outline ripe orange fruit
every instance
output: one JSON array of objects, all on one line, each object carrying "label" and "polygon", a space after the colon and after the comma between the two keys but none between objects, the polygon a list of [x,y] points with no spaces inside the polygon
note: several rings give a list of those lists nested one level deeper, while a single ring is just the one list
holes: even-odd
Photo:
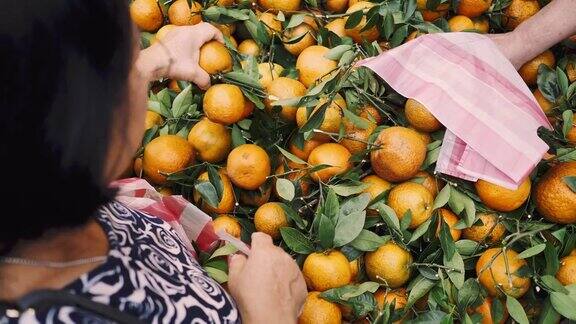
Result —
[{"label": "ripe orange fruit", "polygon": [[576,63],[572,62],[569,62],[566,66],[566,73],[568,77],[570,83],[575,82],[576,80]]},{"label": "ripe orange fruit", "polygon": [[[280,175],[286,173],[288,174],[279,177],[284,178],[296,183],[299,186],[301,195],[308,195],[310,186],[309,178],[307,177],[307,173],[303,170],[298,165],[294,166],[288,165],[289,169],[285,170],[284,164],[282,162],[275,171],[275,175]],[[276,191],[275,183],[273,184],[274,192],[277,197],[280,197]],[[287,173],[290,171],[294,171],[295,172]]]},{"label": "ripe orange fruit", "polygon": [[465,239],[472,240],[479,243],[484,242],[491,245],[495,244],[500,243],[506,232],[506,228],[503,224],[499,222],[498,215],[494,214],[489,214],[481,213],[476,216],[481,220],[482,224],[478,225],[474,225],[468,228],[463,229],[462,234]]},{"label": "ripe orange fruit", "polygon": [[340,37],[344,37],[346,36],[346,32],[345,28],[346,18],[338,18],[331,21],[325,25],[325,28]]},{"label": "ripe orange fruit", "polygon": [[484,17],[477,17],[472,19],[474,23],[474,30],[475,28],[477,32],[485,34],[489,32],[489,29],[490,27],[488,19]]},{"label": "ripe orange fruit", "polygon": [[[492,316],[492,311],[493,297],[486,297],[480,305],[474,309],[469,311],[469,313],[474,314],[478,314],[482,315],[482,319],[480,324],[494,324]],[[509,316],[505,303],[501,303],[504,307],[503,318],[497,323],[502,324],[506,323]]]},{"label": "ripe orange fruit", "polygon": [[364,129],[357,126],[351,122],[344,118],[344,125],[346,137],[343,138],[340,142],[340,144],[347,148],[352,154],[357,154],[362,152],[366,150],[368,146],[368,142],[370,137],[376,129],[377,125],[373,122],[371,122],[367,119],[363,118],[366,122],[368,126]]},{"label": "ripe orange fruit", "polygon": [[433,132],[438,130],[442,128],[442,124],[430,113],[426,107],[417,101],[413,99],[407,99],[405,106],[405,111],[406,117],[411,126],[420,131],[425,132]]},{"label": "ripe orange fruit", "polygon": [[[324,118],[319,128],[319,130],[329,133],[338,133],[340,129],[340,125],[342,121],[342,109],[346,109],[346,102],[340,95],[336,95],[324,113]],[[308,119],[307,115],[308,111],[306,107],[299,107],[296,113],[296,122],[299,128],[300,127],[304,126]],[[312,114],[316,113],[327,101],[328,99],[324,97],[319,100],[319,102],[312,112]],[[314,139],[325,141],[330,141],[330,136],[325,134],[315,134]]]},{"label": "ripe orange fruit", "polygon": [[576,283],[576,256],[572,255],[563,258],[560,262],[560,266],[556,274],[556,278],[559,280],[562,285],[567,286]]},{"label": "ripe orange fruit", "polygon": [[160,173],[168,174],[180,171],[194,162],[195,153],[191,145],[182,137],[174,135],[163,135],[154,139],[145,146],[143,160],[143,170],[146,177],[156,184],[163,185],[166,181],[166,176]]},{"label": "ripe orange fruit", "polygon": [[439,4],[434,10],[427,9],[427,0],[417,0],[417,6],[418,10],[422,13],[423,19],[426,21],[433,21],[445,16],[448,13],[449,5],[448,3]]},{"label": "ripe orange fruit", "polygon": [[215,40],[206,43],[200,48],[199,57],[199,64],[201,68],[205,70],[209,74],[215,74],[221,72],[229,72],[232,68],[232,58],[225,45]]},{"label": "ripe orange fruit", "polygon": [[164,39],[168,33],[172,30],[178,26],[172,24],[168,24],[161,27],[157,32],[152,43],[155,43],[156,41]]},{"label": "ripe orange fruit", "polygon": [[[459,220],[458,216],[457,216],[451,211],[447,209],[443,208],[441,208],[440,210],[439,208],[439,213],[443,221],[444,222],[448,225],[453,241],[457,241],[460,239],[462,231],[458,229],[454,228],[454,227]],[[438,225],[436,235],[437,233],[437,237],[440,233],[441,228],[441,224],[439,221]]]},{"label": "ripe orange fruit", "polygon": [[161,125],[165,122],[164,121],[163,117],[159,114],[153,111],[148,110],[146,111],[145,122],[145,129],[149,129],[156,125]]},{"label": "ripe orange fruit", "polygon": [[394,302],[396,310],[401,309],[405,307],[407,303],[408,295],[406,288],[401,288],[389,290],[383,288],[379,288],[374,294],[374,296],[380,309],[381,309],[386,305],[390,304]]},{"label": "ripe orange fruit", "polygon": [[[222,196],[217,206],[212,206],[205,201],[202,201],[201,206],[200,204],[201,209],[208,213],[212,213],[223,214],[229,213],[233,211],[235,203],[235,197],[233,189],[232,184],[229,178],[226,174],[224,170],[220,169],[218,173],[220,177],[222,185]],[[198,182],[206,182],[210,181],[208,172],[203,172],[198,178]],[[193,197],[196,204],[200,203],[202,199],[201,195],[198,191],[194,190]]]},{"label": "ripe orange fruit", "polygon": [[[313,28],[309,24],[303,23],[295,27],[285,30],[283,37],[284,45],[285,49],[293,55],[297,56],[305,49],[311,46],[316,44],[315,33]],[[292,43],[288,43],[288,41],[301,38],[298,42]]]},{"label": "ripe orange fruit", "polygon": [[[307,90],[305,86],[297,80],[284,77],[278,77],[272,80],[267,88],[268,95],[275,98],[274,100],[266,99],[265,103],[268,110],[272,112],[274,101],[294,98],[303,96],[306,94]],[[280,115],[284,120],[295,121],[298,108],[296,106],[281,106]]]},{"label": "ripe orange fruit", "polygon": [[[352,38],[356,43],[361,43],[365,40],[368,42],[372,42],[378,39],[379,35],[379,32],[376,26],[373,26],[367,30],[363,30],[367,23],[367,19],[364,14],[359,24],[353,28],[349,29],[345,29],[346,35]],[[376,4],[366,1],[362,1],[350,6],[346,12],[350,14],[361,10],[365,13]]]},{"label": "ripe orange fruit", "polygon": [[411,126],[407,127],[412,130],[416,131],[419,136],[419,137],[424,143],[426,145],[430,144],[432,141],[432,139],[429,133],[419,131],[415,129]]},{"label": "ripe orange fruit", "polygon": [[242,116],[240,120],[242,120],[248,117],[253,113],[255,106],[250,100],[245,100],[244,108],[243,111]]},{"label": "ripe orange fruit", "polygon": [[360,264],[359,258],[349,262],[351,272],[352,282],[354,282],[355,281],[357,277],[359,272]]},{"label": "ripe orange fruit", "polygon": [[290,145],[289,150],[292,154],[296,155],[299,158],[305,161],[309,159],[308,158],[313,149],[322,144],[323,144],[323,142],[317,140],[312,139],[304,141],[304,145],[302,149],[301,149],[292,142]]},{"label": "ripe orange fruit", "polygon": [[259,207],[254,215],[254,224],[257,231],[265,233],[269,235],[274,239],[280,238],[280,229],[289,225],[286,215],[282,206],[278,203],[272,202],[267,203]]},{"label": "ripe orange fruit", "polygon": [[371,152],[371,164],[375,173],[385,180],[392,182],[398,182],[408,180],[416,175],[425,159],[426,155],[426,145],[423,141],[420,134],[413,130],[404,127],[394,126],[382,130],[378,136],[374,144],[379,148]]},{"label": "ripe orange fruit", "polygon": [[[216,27],[224,36],[231,37],[232,34],[234,33],[236,29],[236,25],[234,24],[224,24],[212,23],[212,25]],[[231,1],[229,0],[224,0],[227,1]]]},{"label": "ripe orange fruit", "polygon": [[157,30],[161,27],[164,19],[159,3],[155,0],[134,0],[130,5],[130,12],[131,18],[139,29],[145,31],[149,32],[153,32]]},{"label": "ripe orange fruit", "polygon": [[259,79],[260,83],[264,88],[268,88],[274,80],[280,77],[280,75],[284,69],[281,65],[274,63],[259,63],[258,66],[258,70],[260,77]]},{"label": "ripe orange fruit", "polygon": [[554,103],[551,102],[547,99],[546,99],[539,89],[536,89],[533,93],[533,94],[542,110],[545,114],[549,114],[552,110],[554,107]]},{"label": "ripe orange fruit", "polygon": [[492,0],[461,0],[458,4],[457,14],[465,16],[469,18],[474,18],[480,16],[488,10],[492,4]]},{"label": "ripe orange fruit", "polygon": [[342,174],[348,171],[353,166],[349,160],[351,156],[350,152],[342,145],[335,143],[324,143],[313,149],[309,156],[308,161],[310,165],[315,166],[323,164],[329,165],[331,166],[312,173],[310,175],[313,180],[318,181],[326,182],[334,176]]},{"label": "ripe orange fruit", "polygon": [[231,148],[232,143],[230,130],[221,124],[215,123],[206,118],[204,118],[193,126],[188,135],[188,140],[203,161],[214,163],[224,160]]},{"label": "ripe orange fruit", "polygon": [[270,198],[272,191],[272,186],[265,185],[255,190],[251,191],[243,190],[240,193],[240,201],[242,204],[251,206],[255,207],[259,207],[268,202]]},{"label": "ripe orange fruit", "polygon": [[247,55],[257,56],[260,54],[261,50],[257,43],[252,39],[246,39],[241,42],[238,46],[238,52],[242,54]]},{"label": "ripe orange fruit", "polygon": [[575,145],[576,145],[576,123],[573,123],[571,128],[566,135],[566,139],[570,144]]},{"label": "ripe orange fruit", "polygon": [[305,279],[308,286],[311,290],[322,291],[343,286],[348,284],[351,282],[352,278],[349,262],[345,255],[339,251],[335,250],[320,253],[316,252],[311,254],[305,259],[302,270]]},{"label": "ripe orange fruit", "polygon": [[296,11],[300,9],[300,0],[258,0],[258,4],[264,8],[273,11]]},{"label": "ripe orange fruit", "polygon": [[214,219],[212,223],[214,230],[216,233],[221,230],[225,231],[229,234],[237,238],[240,238],[242,229],[240,224],[235,218],[230,215],[225,214],[221,214]]},{"label": "ripe orange fruit", "polygon": [[534,15],[540,10],[540,6],[538,0],[512,0],[510,4],[506,9],[503,17],[503,21],[505,25],[508,30],[512,30],[516,28],[520,24]]},{"label": "ripe orange fruit", "polygon": [[480,283],[488,292],[491,296],[498,297],[503,295],[502,290],[505,294],[516,298],[520,298],[527,292],[530,287],[530,279],[518,276],[517,271],[522,267],[527,266],[527,262],[523,259],[518,259],[518,253],[511,249],[506,249],[504,253],[503,248],[491,248],[482,253],[476,264],[476,272]]},{"label": "ripe orange fruit", "polygon": [[261,14],[260,14],[259,18],[260,22],[264,23],[266,25],[268,34],[271,36],[274,34],[276,34],[280,33],[282,29],[282,25],[280,21],[276,19],[276,15],[273,14],[269,12],[265,12]]},{"label": "ripe orange fruit", "polygon": [[416,228],[430,218],[432,216],[433,196],[423,185],[412,182],[405,182],[391,189],[389,194],[387,203],[396,213],[399,219],[402,219],[409,209],[412,215],[411,222],[409,228],[412,229]]},{"label": "ripe orange fruit", "polygon": [[168,13],[169,20],[171,24],[182,26],[185,25],[194,25],[200,23],[202,20],[201,12],[202,8],[201,4],[196,1],[192,2],[192,6],[188,6],[188,0],[177,0],[171,4]]},{"label": "ripe orange fruit", "polygon": [[379,247],[376,251],[366,253],[365,258],[365,267],[367,275],[372,281],[385,283],[391,288],[398,288],[404,285],[410,277],[413,258],[410,252],[393,242],[389,242]]},{"label": "ripe orange fruit", "polygon": [[449,19],[448,22],[449,27],[451,32],[458,32],[472,30],[474,29],[474,22],[469,18],[460,14]]},{"label": "ripe orange fruit", "polygon": [[381,178],[376,175],[369,175],[360,180],[369,186],[363,190],[363,193],[369,193],[371,201],[384,192],[389,190],[393,187],[391,183]]},{"label": "ripe orange fruit", "polygon": [[348,6],[349,5],[348,0],[327,0],[324,4],[325,8],[329,11],[331,12],[338,13],[344,12]]},{"label": "ripe orange fruit", "polygon": [[520,207],[528,198],[530,194],[531,182],[528,177],[516,190],[511,190],[483,180],[478,180],[475,184],[476,191],[482,202],[488,207],[497,211],[506,212],[512,211]]},{"label": "ripe orange fruit", "polygon": [[303,306],[302,311],[298,319],[298,324],[340,324],[342,321],[342,313],[338,305],[330,302],[320,297],[320,292],[313,291],[309,292]]},{"label": "ripe orange fruit", "polygon": [[359,113],[358,115],[363,118],[364,118],[378,125],[382,123],[383,119],[378,109],[375,107],[369,104],[363,106],[358,109]]},{"label": "ripe orange fruit", "polygon": [[254,144],[243,144],[233,149],[228,156],[226,170],[232,182],[240,188],[248,190],[255,190],[265,183],[271,171],[270,158],[264,149]]},{"label": "ripe orange fruit", "polygon": [[519,73],[523,79],[529,86],[536,85],[539,65],[543,64],[553,69],[555,66],[556,61],[553,53],[549,50],[547,50],[526,63],[520,68]]},{"label": "ripe orange fruit", "polygon": [[242,91],[238,86],[229,84],[217,84],[211,86],[206,92],[203,99],[203,107],[205,115],[212,121],[226,125],[235,123],[242,119],[245,108],[245,100]]},{"label": "ripe orange fruit", "polygon": [[570,189],[564,179],[570,176],[576,176],[576,162],[568,162],[555,165],[549,170],[545,174],[539,181],[536,186],[534,193],[534,199],[538,212],[549,221],[560,224],[569,224],[576,223],[576,193]]},{"label": "ripe orange fruit", "polygon": [[425,171],[419,171],[415,176],[413,179],[413,182],[419,183],[425,187],[432,195],[435,199],[436,196],[444,185],[443,181],[436,178],[427,172]]},{"label": "ripe orange fruit", "polygon": [[325,58],[325,54],[330,50],[324,46],[314,45],[303,50],[297,58],[296,67],[299,72],[299,80],[307,87],[309,87],[317,81],[338,67],[336,61]]}]

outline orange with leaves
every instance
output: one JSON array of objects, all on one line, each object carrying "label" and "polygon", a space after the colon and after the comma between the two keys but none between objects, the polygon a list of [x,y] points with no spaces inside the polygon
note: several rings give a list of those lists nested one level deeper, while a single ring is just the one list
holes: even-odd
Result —
[{"label": "orange with leaves", "polygon": [[232,182],[240,188],[248,190],[255,190],[265,183],[269,174],[270,176],[271,168],[270,159],[266,151],[257,145],[253,144],[243,144],[233,149],[228,156],[226,170]]},{"label": "orange with leaves", "polygon": [[171,174],[182,170],[188,166],[194,163],[195,153],[192,147],[185,138],[175,135],[163,135],[154,139],[145,146],[142,166],[145,177],[151,180],[154,184],[162,185],[166,183],[166,178],[165,174]]},{"label": "orange with leaves", "polygon": [[379,247],[376,251],[366,253],[365,258],[365,266],[366,272],[370,280],[386,284],[391,288],[398,288],[404,285],[410,277],[413,258],[410,252],[397,244],[392,242],[389,242]]},{"label": "orange with leaves", "polygon": [[349,262],[345,255],[342,252],[335,250],[323,252],[315,252],[309,255],[304,262],[302,269],[302,272],[309,288],[316,291],[324,291],[329,289],[336,288],[349,284],[352,280],[352,276]]},{"label": "orange with leaves", "polygon": [[517,298],[521,297],[527,292],[530,287],[530,279],[526,277],[520,277],[517,271],[521,268],[527,266],[527,262],[523,259],[518,258],[518,253],[511,249],[495,248],[491,248],[482,253],[476,264],[476,273],[480,283],[488,292],[492,297],[498,297],[504,294]]}]

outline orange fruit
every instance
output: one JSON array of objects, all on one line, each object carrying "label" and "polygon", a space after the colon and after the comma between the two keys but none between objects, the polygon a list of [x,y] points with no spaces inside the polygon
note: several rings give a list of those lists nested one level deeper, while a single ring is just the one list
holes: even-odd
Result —
[{"label": "orange fruit", "polygon": [[181,91],[179,84],[178,86],[178,81],[174,80],[170,80],[169,85],[168,83],[168,88],[176,93],[180,93]]},{"label": "orange fruit", "polygon": [[140,30],[149,32],[153,32],[159,29],[162,25],[164,18],[159,3],[155,0],[134,0],[130,5],[130,14],[131,18]]},{"label": "orange fruit", "polygon": [[457,14],[465,16],[469,18],[474,18],[480,16],[488,10],[492,4],[492,0],[462,0],[458,3]]},{"label": "orange fruit", "polygon": [[371,164],[375,173],[385,180],[392,182],[398,182],[408,180],[416,175],[425,159],[427,150],[426,145],[423,141],[420,134],[413,130],[404,127],[394,126],[385,129],[381,131],[374,143],[377,148],[371,152]]},{"label": "orange fruit", "polygon": [[[219,31],[220,30],[223,35],[229,37],[234,33],[236,29],[236,25],[234,24],[224,24],[212,23],[212,25],[216,27]],[[230,0],[226,0],[224,1],[228,1]]]},{"label": "orange fruit", "polygon": [[411,126],[420,131],[425,132],[433,132],[438,130],[442,128],[442,124],[430,113],[426,107],[417,101],[413,99],[407,99],[405,106],[405,114],[407,119]]},{"label": "orange fruit", "polygon": [[444,185],[443,181],[436,178],[427,172],[425,171],[419,171],[414,177],[412,182],[420,183],[422,185],[431,193],[434,198],[436,197],[440,190]]},{"label": "orange fruit", "polygon": [[340,37],[344,37],[346,36],[346,32],[345,28],[346,18],[338,18],[331,21],[325,25],[325,28]]},{"label": "orange fruit", "polygon": [[203,107],[205,115],[212,121],[226,125],[232,124],[238,122],[244,116],[245,104],[245,100],[242,91],[238,86],[229,84],[217,84],[211,86],[206,92],[203,99]]},{"label": "orange fruit", "polygon": [[433,21],[445,16],[448,13],[449,5],[448,3],[439,4],[434,10],[427,9],[427,0],[417,0],[417,6],[418,10],[422,13],[423,19],[426,21]]},{"label": "orange fruit", "polygon": [[[492,309],[493,299],[492,297],[486,297],[480,305],[474,309],[469,311],[469,313],[474,314],[478,314],[482,315],[482,319],[480,324],[494,324],[492,313]],[[509,316],[505,303],[503,302],[502,304],[504,308],[503,317],[498,323],[501,324],[505,324]]]},{"label": "orange fruit", "polygon": [[244,55],[248,55],[257,56],[260,54],[261,50],[257,43],[252,39],[246,39],[241,42],[238,46],[238,52]]},{"label": "orange fruit", "polygon": [[[346,102],[340,95],[336,95],[325,111],[323,120],[319,128],[319,130],[329,133],[338,134],[340,129],[340,125],[342,122],[342,109],[346,109]],[[307,115],[308,111],[306,107],[299,107],[296,113],[296,122],[299,127],[303,127],[308,120],[308,116]],[[328,99],[324,97],[319,100],[319,102],[312,112],[312,114],[316,113],[327,101]],[[329,141],[331,136],[319,133],[314,136],[315,139],[325,141]]]},{"label": "orange fruit", "polygon": [[475,184],[476,191],[482,202],[488,207],[497,211],[506,212],[513,211],[523,205],[530,195],[531,183],[529,177],[515,190],[511,190],[483,180],[478,180]]},{"label": "orange fruit", "polygon": [[163,188],[159,188],[157,191],[164,196],[170,196],[174,194],[174,192],[168,187],[161,187]]},{"label": "orange fruit", "polygon": [[[442,219],[448,226],[450,230],[451,238],[452,236],[453,241],[457,241],[460,239],[462,231],[458,229],[454,228],[454,227],[459,220],[458,216],[457,216],[451,211],[447,209],[441,208],[440,210],[439,208],[439,213]],[[439,236],[441,229],[441,224],[439,221],[437,229],[437,236]]]},{"label": "orange fruit", "polygon": [[482,224],[476,225],[466,228],[462,230],[462,235],[465,239],[472,240],[479,243],[483,242],[491,245],[495,244],[500,243],[506,232],[506,228],[503,224],[499,222],[498,215],[492,214],[481,213],[477,214],[477,218],[481,220]]},{"label": "orange fruit", "polygon": [[328,251],[319,253],[315,252],[307,256],[302,267],[302,272],[308,286],[311,290],[322,291],[343,286],[348,284],[352,281],[352,276],[349,262],[345,255],[342,252],[335,250]]},{"label": "orange fruit", "polygon": [[[313,28],[309,24],[303,23],[295,27],[285,30],[283,37],[284,45],[285,49],[293,55],[297,56],[305,49],[311,46],[316,44],[315,33]],[[288,43],[289,41],[299,39],[296,43]]]},{"label": "orange fruit", "polygon": [[156,41],[164,39],[168,33],[178,26],[172,24],[168,24],[163,26],[158,30],[152,43],[156,42]]},{"label": "orange fruit", "polygon": [[300,9],[300,5],[301,1],[299,0],[258,0],[258,4],[264,8],[269,10],[276,11],[296,11]]},{"label": "orange fruit", "polygon": [[410,41],[417,38],[418,37],[423,35],[426,33],[423,33],[418,30],[414,31],[408,35],[405,41],[406,42]]},{"label": "orange fruit", "polygon": [[231,148],[232,143],[230,130],[221,124],[215,123],[206,118],[203,118],[193,126],[188,135],[188,140],[203,161],[214,163],[224,160]]},{"label": "orange fruit", "polygon": [[361,192],[370,194],[370,199],[372,200],[374,199],[384,192],[389,190],[393,187],[391,183],[381,178],[376,175],[369,175],[360,180],[369,186]]},{"label": "orange fruit", "polygon": [[[475,28],[477,32],[485,34],[489,32],[489,29],[490,27],[488,19],[484,17],[477,17],[472,19],[474,23],[474,30]],[[484,0],[480,0],[482,1]]]},{"label": "orange fruit", "polygon": [[348,0],[326,0],[324,4],[325,7],[328,11],[336,13],[340,13],[345,11],[348,6],[349,5]]},{"label": "orange fruit", "polygon": [[569,62],[566,66],[566,73],[568,77],[570,83],[575,82],[576,80],[576,63],[572,61],[573,62]]},{"label": "orange fruit", "polygon": [[394,309],[398,310],[403,308],[407,305],[408,294],[406,288],[401,288],[389,290],[383,289],[385,288],[380,288],[373,294],[380,309],[382,309],[386,305],[390,304],[394,302],[395,304]]},{"label": "orange fruit", "polygon": [[573,123],[572,126],[566,135],[566,140],[571,144],[576,146],[576,123]]},{"label": "orange fruit", "polygon": [[288,220],[284,211],[284,210],[280,204],[275,202],[266,203],[259,207],[254,215],[254,223],[256,231],[265,233],[269,235],[274,239],[280,238],[280,229],[289,225]]},{"label": "orange fruit", "polygon": [[527,292],[530,287],[530,279],[518,276],[517,271],[522,267],[527,266],[527,262],[523,259],[518,259],[518,253],[511,249],[506,249],[504,252],[502,248],[491,248],[482,253],[476,264],[476,272],[480,283],[488,292],[490,296],[497,297],[502,296],[502,290],[505,294],[516,298],[520,298]]},{"label": "orange fruit", "polygon": [[201,10],[202,12],[202,7],[200,3],[194,1],[190,7],[188,4],[188,0],[175,0],[170,6],[168,13],[169,20],[171,24],[182,26],[185,25],[194,25],[199,23],[202,21]]},{"label": "orange fruit", "polygon": [[330,302],[320,297],[320,292],[313,291],[308,293],[308,295],[303,305],[301,314],[299,315],[298,324],[340,324],[342,321],[342,313],[338,305]]},{"label": "orange fruit", "polygon": [[378,109],[375,107],[369,104],[363,106],[358,109],[359,113],[358,115],[363,118],[367,119],[368,121],[373,122],[378,125],[382,123],[383,119]]},{"label": "orange fruit", "polygon": [[566,286],[571,285],[576,283],[576,256],[572,255],[562,258],[560,262],[560,266],[556,274],[556,278],[559,280],[562,285]]},{"label": "orange fruit", "polygon": [[359,259],[355,259],[355,260],[349,262],[351,274],[352,280],[354,282],[358,276],[360,265]]},{"label": "orange fruit", "polygon": [[282,25],[280,21],[276,19],[276,15],[273,14],[268,12],[263,12],[265,13],[260,14],[259,19],[267,28],[266,29],[269,35],[272,36],[273,34],[277,34],[281,32],[282,28]]},{"label": "orange fruit", "polygon": [[304,145],[302,149],[301,149],[292,142],[290,145],[289,150],[290,152],[299,158],[305,161],[309,159],[308,158],[313,149],[324,143],[322,141],[314,140],[315,139],[312,139],[304,141]]},{"label": "orange fruit", "polygon": [[367,128],[362,128],[357,126],[351,122],[344,118],[344,124],[345,132],[346,136],[340,141],[340,144],[347,148],[352,154],[358,154],[366,150],[368,146],[369,139],[375,130],[377,126],[375,123],[368,121],[368,119],[363,118],[367,124]]},{"label": "orange fruit", "polygon": [[226,170],[232,182],[240,188],[248,190],[255,190],[261,186],[267,179],[271,171],[270,159],[266,151],[260,147],[254,144],[243,144],[233,149],[228,156]]},{"label": "orange fruit", "polygon": [[258,69],[260,77],[259,81],[264,88],[268,88],[274,80],[279,78],[281,73],[284,69],[281,65],[274,63],[258,63]]},{"label": "orange fruit", "polygon": [[321,80],[321,78],[329,74],[329,73],[337,68],[337,62],[324,57],[329,50],[329,49],[323,46],[317,45],[309,46],[301,52],[297,59],[296,66],[299,72],[299,80],[307,87],[309,87],[317,81]]},{"label": "orange fruit", "polygon": [[334,176],[342,174],[348,171],[352,166],[351,162],[349,161],[351,156],[350,152],[342,145],[335,143],[326,143],[318,146],[312,150],[307,161],[311,166],[315,166],[323,164],[329,165],[331,166],[312,173],[310,175],[313,180],[318,181],[326,182]]},{"label": "orange fruit", "polygon": [[214,230],[216,233],[222,230],[226,231],[229,234],[237,238],[240,238],[242,229],[240,224],[235,218],[230,215],[225,214],[221,214],[214,219],[212,223]]},{"label": "orange fruit", "polygon": [[565,177],[576,176],[576,162],[566,162],[557,164],[547,171],[537,184],[534,193],[534,200],[536,204],[537,211],[549,221],[560,224],[569,224],[576,223],[576,193],[572,191],[565,181]]},{"label": "orange fruit", "polygon": [[410,125],[409,129],[416,131],[420,138],[424,143],[426,145],[430,144],[432,141],[432,139],[429,133],[419,131],[415,129],[411,126]]},{"label": "orange fruit", "polygon": [[411,222],[409,228],[413,229],[418,227],[432,216],[433,196],[423,185],[412,182],[405,182],[391,189],[388,198],[387,203],[395,212],[399,219],[402,219],[409,209],[412,215]]},{"label": "orange fruit", "polygon": [[453,17],[448,20],[448,24],[451,32],[458,32],[471,30],[475,29],[475,26],[473,21],[469,18],[465,16],[461,15],[458,15]]},{"label": "orange fruit", "polygon": [[151,180],[154,184],[163,185],[166,181],[166,176],[161,173],[168,174],[180,171],[194,163],[195,153],[192,146],[182,137],[175,135],[163,135],[154,139],[147,144],[144,149],[143,164],[143,171],[147,178]]},{"label": "orange fruit", "polygon": [[545,114],[549,114],[552,110],[554,107],[554,103],[551,102],[547,99],[546,99],[539,89],[536,89],[533,93],[533,94],[542,110]]},{"label": "orange fruit", "polygon": [[[368,42],[372,42],[378,39],[379,35],[379,32],[376,26],[373,26],[367,30],[363,30],[367,23],[367,19],[364,14],[359,24],[353,28],[349,29],[345,29],[346,35],[352,38],[356,43],[361,43],[365,40]],[[365,1],[361,1],[349,7],[346,13],[353,13],[362,10],[366,14],[370,8],[372,8],[375,4],[371,2]]]},{"label": "orange fruit", "polygon": [[520,24],[534,15],[540,10],[540,6],[538,0],[512,0],[509,6],[505,10],[505,14],[502,19],[505,25],[508,30],[512,30],[516,28]]},{"label": "orange fruit", "polygon": [[148,110],[146,111],[145,122],[145,128],[146,130],[151,128],[156,125],[161,125],[165,122],[164,121],[163,117],[159,114],[153,111]]},{"label": "orange fruit", "polygon": [[[280,164],[275,171],[275,175],[280,175],[286,173],[285,175],[280,176],[280,178],[284,178],[296,183],[299,187],[301,195],[307,195],[309,192],[310,185],[308,177],[306,172],[297,166],[293,167],[289,165],[289,170],[285,170],[284,164]],[[279,196],[276,190],[274,182],[274,191],[276,196]],[[293,172],[287,173],[290,171],[295,171]]]},{"label": "orange fruit", "polygon": [[[294,98],[303,96],[306,94],[307,90],[305,86],[297,80],[284,77],[278,77],[272,80],[267,88],[267,92],[269,96],[274,98],[274,100],[266,99],[265,103],[268,110],[272,111],[274,101]],[[298,107],[285,105],[281,107],[280,115],[284,120],[295,121]]]},{"label": "orange fruit", "polygon": [[245,100],[245,102],[243,112],[241,117],[240,120],[242,120],[250,116],[253,113],[255,106],[253,102],[249,100]]},{"label": "orange fruit", "polygon": [[243,190],[240,193],[240,201],[242,204],[251,206],[255,207],[259,207],[268,202],[270,198],[272,191],[272,186],[265,185],[255,190],[251,191]]},{"label": "orange fruit", "polygon": [[[219,174],[223,189],[221,198],[217,206],[213,206],[204,201],[203,200],[200,206],[204,211],[208,213],[212,213],[223,214],[232,212],[234,208],[235,202],[235,197],[232,185],[230,180],[223,169],[220,169],[218,173]],[[204,172],[196,179],[200,182],[206,182],[210,181],[208,172]],[[200,203],[202,199],[201,195],[198,191],[194,190],[193,197],[196,204]]]},{"label": "orange fruit", "polygon": [[372,252],[367,252],[364,260],[366,272],[370,280],[383,283],[387,285],[391,288],[398,288],[404,285],[410,277],[411,273],[411,267],[413,259],[411,253],[402,247],[390,241]]},{"label": "orange fruit", "polygon": [[209,74],[215,74],[221,72],[229,72],[232,68],[232,58],[225,45],[215,40],[206,43],[200,48],[199,57],[199,66]]},{"label": "orange fruit", "polygon": [[555,66],[556,61],[553,53],[549,50],[547,50],[526,63],[522,66],[518,72],[526,83],[531,86],[536,85],[538,73],[539,65],[543,64],[553,69]]}]

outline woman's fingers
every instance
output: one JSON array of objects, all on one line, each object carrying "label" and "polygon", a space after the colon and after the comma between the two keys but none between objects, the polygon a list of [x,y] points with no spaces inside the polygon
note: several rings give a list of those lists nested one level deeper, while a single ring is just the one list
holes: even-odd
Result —
[{"label": "woman's fingers", "polygon": [[208,89],[210,87],[211,83],[210,75],[199,66],[198,65],[194,72],[191,82],[195,83],[197,86],[204,90]]},{"label": "woman's fingers", "polygon": [[236,280],[242,272],[247,261],[247,258],[243,255],[237,254],[230,256],[229,265],[228,263],[229,269],[229,277],[231,282],[235,282]]},{"label": "woman's fingers", "polygon": [[256,232],[252,234],[252,240],[251,245],[252,249],[258,249],[265,248],[273,246],[273,244],[272,240],[270,236],[264,233],[258,232]]},{"label": "woman's fingers", "polygon": [[195,26],[198,26],[198,34],[197,36],[202,44],[212,40],[216,40],[224,44],[224,40],[223,35],[220,30],[219,30],[211,24],[203,22]]}]

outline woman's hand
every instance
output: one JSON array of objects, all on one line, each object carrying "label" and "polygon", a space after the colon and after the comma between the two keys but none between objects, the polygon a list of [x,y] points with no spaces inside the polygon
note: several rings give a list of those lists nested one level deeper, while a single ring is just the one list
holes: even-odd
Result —
[{"label": "woman's hand", "polygon": [[191,26],[185,26],[177,27],[170,31],[162,40],[157,42],[141,52],[137,65],[141,72],[148,76],[151,79],[170,78],[170,79],[191,81],[203,89],[210,87],[210,76],[199,65],[199,53],[200,47],[209,41],[216,40],[220,42],[224,42],[222,33],[215,27],[208,23],[203,23]]},{"label": "woman's hand", "polygon": [[307,295],[306,284],[298,266],[294,260],[280,248],[274,245],[270,236],[262,233],[253,233],[252,238],[251,252],[249,258],[239,254],[232,256],[229,263],[229,278],[228,287],[238,306],[244,322],[249,323],[296,323],[299,313]]}]

